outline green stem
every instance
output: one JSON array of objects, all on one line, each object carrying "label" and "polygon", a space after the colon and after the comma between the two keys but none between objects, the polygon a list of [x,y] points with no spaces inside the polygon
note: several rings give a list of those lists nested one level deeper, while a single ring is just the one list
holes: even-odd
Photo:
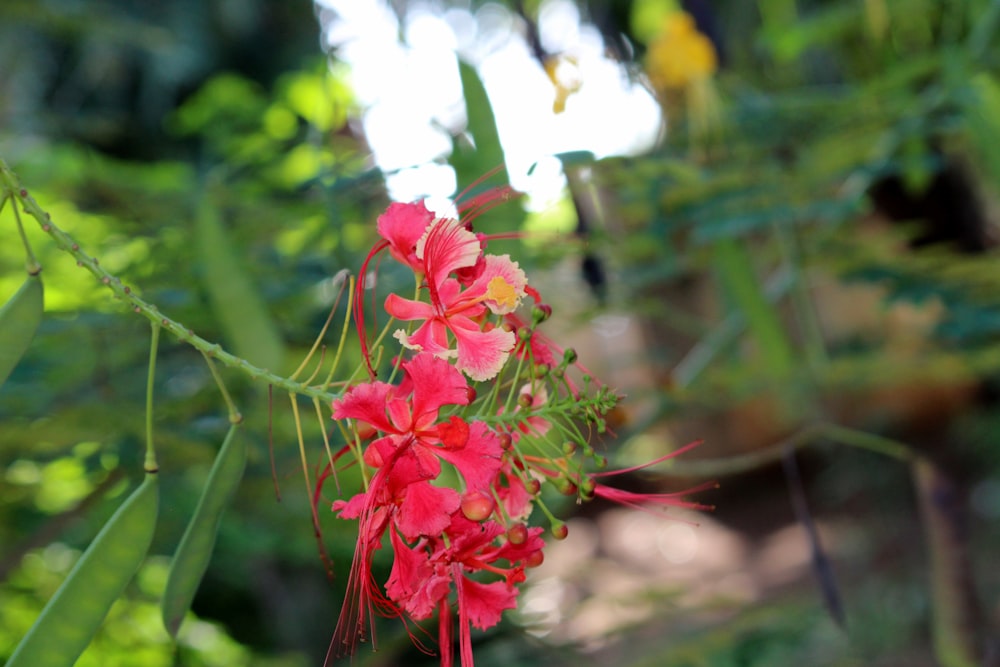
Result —
[{"label": "green stem", "polygon": [[928,553],[932,607],[932,641],[937,660],[942,667],[973,667],[982,664],[977,654],[979,621],[968,551],[968,538],[963,527],[962,509],[958,503],[958,491],[953,483],[939,468],[922,456],[913,462],[912,471],[916,492],[918,497]]},{"label": "green stem", "polygon": [[146,416],[145,420],[146,446],[144,468],[147,473],[154,473],[158,471],[153,434],[153,417],[155,374],[160,328],[159,323],[151,322],[151,336],[146,394]]},{"label": "green stem", "polygon": [[714,459],[690,460],[675,459],[657,473],[665,476],[678,477],[721,477],[744,473],[780,461],[788,451],[811,445],[824,438],[840,444],[879,453],[904,462],[912,462],[920,458],[907,444],[884,437],[829,423],[813,423],[805,426],[790,436],[766,448],[745,454]]},{"label": "green stem", "polygon": [[204,358],[214,379],[227,407],[229,415],[229,420],[231,424],[238,424],[242,422],[242,416],[231,397],[215,364],[211,357],[203,353]]},{"label": "green stem", "polygon": [[842,444],[879,453],[902,462],[911,462],[917,459],[918,455],[911,447],[900,441],[834,424],[825,424],[820,427],[820,435]]},{"label": "green stem", "polygon": [[258,367],[226,351],[218,344],[207,341],[180,323],[167,317],[154,305],[137,296],[130,287],[123,284],[119,278],[111,274],[100,266],[98,260],[84,252],[74,238],[55,225],[47,214],[27,192],[21,189],[16,176],[0,158],[0,175],[10,195],[24,206],[26,212],[36,219],[44,232],[50,236],[59,248],[74,257],[79,265],[88,271],[137,313],[158,324],[164,329],[209,357],[217,360],[226,366],[238,370],[253,380],[262,381],[290,392],[320,399],[328,402],[339,396],[324,387],[299,382]]},{"label": "green stem", "polygon": [[[42,269],[40,264],[35,257],[23,225],[18,208],[16,203],[12,203],[12,208],[16,223],[16,226],[27,256],[26,267],[27,272],[32,275],[36,275],[40,273]],[[8,196],[13,197],[19,196],[12,193]]]},{"label": "green stem", "polygon": [[[348,301],[346,305],[346,313],[343,326],[334,357],[331,363],[330,369],[326,378],[321,386],[325,388],[330,386],[333,380],[343,354],[351,320],[351,314],[353,311],[353,302],[355,287],[355,278],[348,275],[347,280],[348,284],[347,289]],[[339,273],[334,279],[336,281],[343,273]]]}]

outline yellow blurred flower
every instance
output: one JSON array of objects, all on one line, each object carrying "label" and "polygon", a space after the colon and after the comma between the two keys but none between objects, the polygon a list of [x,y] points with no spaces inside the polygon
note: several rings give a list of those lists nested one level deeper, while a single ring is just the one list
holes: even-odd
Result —
[{"label": "yellow blurred flower", "polygon": [[687,89],[696,82],[705,80],[715,73],[718,63],[716,51],[711,41],[696,28],[693,18],[685,12],[678,11],[668,14],[659,33],[650,43],[646,58],[646,71],[654,88],[659,91]]}]

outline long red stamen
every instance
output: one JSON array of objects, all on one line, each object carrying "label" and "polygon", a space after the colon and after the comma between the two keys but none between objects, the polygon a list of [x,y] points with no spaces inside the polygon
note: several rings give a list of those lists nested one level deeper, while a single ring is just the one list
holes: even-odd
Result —
[{"label": "long red stamen", "polygon": [[468,616],[468,611],[462,603],[464,596],[463,585],[464,581],[464,577],[461,564],[455,563],[452,566],[452,579],[454,583],[459,607],[458,612],[460,647],[460,657],[462,667],[473,667],[474,663],[471,639],[471,633],[470,620]]},{"label": "long red stamen", "polygon": [[328,579],[332,582],[334,576],[333,563],[324,545],[318,513],[318,505],[321,498],[322,487],[328,477],[333,476],[339,490],[339,483],[333,463],[350,449],[346,445],[333,457],[333,461],[328,461],[318,475],[312,496],[312,505],[311,510],[313,519],[314,533],[317,542],[319,554],[326,570]]},{"label": "long red stamen", "polygon": [[365,259],[360,269],[360,273],[356,287],[353,314],[360,341],[361,352],[371,379],[375,378],[376,374],[371,361],[364,323],[364,301],[363,297],[365,289],[369,263],[377,254],[389,246],[389,241],[383,240],[374,246]]},{"label": "long red stamen", "polygon": [[696,440],[674,451],[646,463],[622,469],[592,473],[590,477],[603,477],[628,473],[644,469],[681,455],[694,448],[703,444],[704,440]]},{"label": "long red stamen", "polygon": [[372,560],[375,549],[380,545],[381,538],[388,524],[384,517],[375,518],[377,505],[376,498],[387,477],[386,468],[380,468],[371,481],[359,524],[358,539],[347,584],[343,606],[327,655],[325,666],[330,667],[335,659],[352,654],[359,643],[366,641],[366,630],[370,632],[373,648],[376,643],[376,631],[374,617],[376,613],[386,616],[399,616],[399,611],[391,601],[383,595],[372,574]]},{"label": "long red stamen", "polygon": [[439,604],[439,647],[441,663],[441,667],[453,667],[454,660],[453,651],[453,622],[451,614],[451,609],[447,597],[443,597]]},{"label": "long red stamen", "polygon": [[594,495],[621,505],[649,513],[658,514],[649,509],[646,505],[653,504],[700,510],[712,510],[715,506],[681,499],[681,496],[696,493],[700,491],[719,487],[716,482],[708,482],[681,492],[665,494],[646,494],[627,491],[599,484],[594,488]]}]

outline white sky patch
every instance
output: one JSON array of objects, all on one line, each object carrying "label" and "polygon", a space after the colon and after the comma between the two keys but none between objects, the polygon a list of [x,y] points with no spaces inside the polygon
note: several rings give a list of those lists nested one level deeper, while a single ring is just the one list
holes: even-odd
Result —
[{"label": "white sky patch", "polygon": [[465,115],[457,62],[457,52],[476,65],[493,106],[512,187],[527,193],[537,206],[560,197],[566,181],[552,156],[567,151],[591,151],[597,158],[645,151],[655,143],[660,129],[660,108],[648,91],[628,79],[620,65],[606,58],[600,36],[592,25],[581,24],[577,6],[566,0],[549,0],[540,10],[539,33],[545,49],[574,58],[582,87],[567,100],[564,113],[556,114],[552,108],[555,89],[520,33],[520,20],[500,5],[487,5],[472,13],[430,2],[410,5],[402,31],[384,0],[316,0],[326,42],[351,69],[351,84],[364,111],[363,126],[376,162],[386,173],[391,198],[405,202],[425,196],[447,197],[466,184],[457,184],[451,168],[442,165],[452,147],[448,132],[462,131]]}]

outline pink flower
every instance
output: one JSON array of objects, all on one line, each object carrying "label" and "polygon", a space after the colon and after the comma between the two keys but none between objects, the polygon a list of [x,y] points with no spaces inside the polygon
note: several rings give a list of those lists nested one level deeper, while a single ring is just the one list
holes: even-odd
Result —
[{"label": "pink flower", "polygon": [[[517,340],[513,332],[481,323],[487,312],[503,315],[512,312],[523,298],[526,279],[523,270],[507,256],[484,255],[482,271],[465,290],[456,278],[448,277],[453,270],[476,263],[461,249],[449,248],[441,239],[462,236],[447,233],[432,234],[440,225],[436,223],[428,232],[435,240],[417,248],[424,260],[431,303],[406,299],[392,293],[385,302],[386,312],[403,321],[424,321],[413,333],[408,335],[401,329],[394,335],[406,348],[425,351],[442,358],[456,358],[456,367],[474,380],[481,381],[494,378],[507,359]],[[479,245],[472,233],[459,227],[459,231],[469,235]],[[456,339],[453,348],[449,338]],[[469,243],[467,239],[457,244]]]}]

